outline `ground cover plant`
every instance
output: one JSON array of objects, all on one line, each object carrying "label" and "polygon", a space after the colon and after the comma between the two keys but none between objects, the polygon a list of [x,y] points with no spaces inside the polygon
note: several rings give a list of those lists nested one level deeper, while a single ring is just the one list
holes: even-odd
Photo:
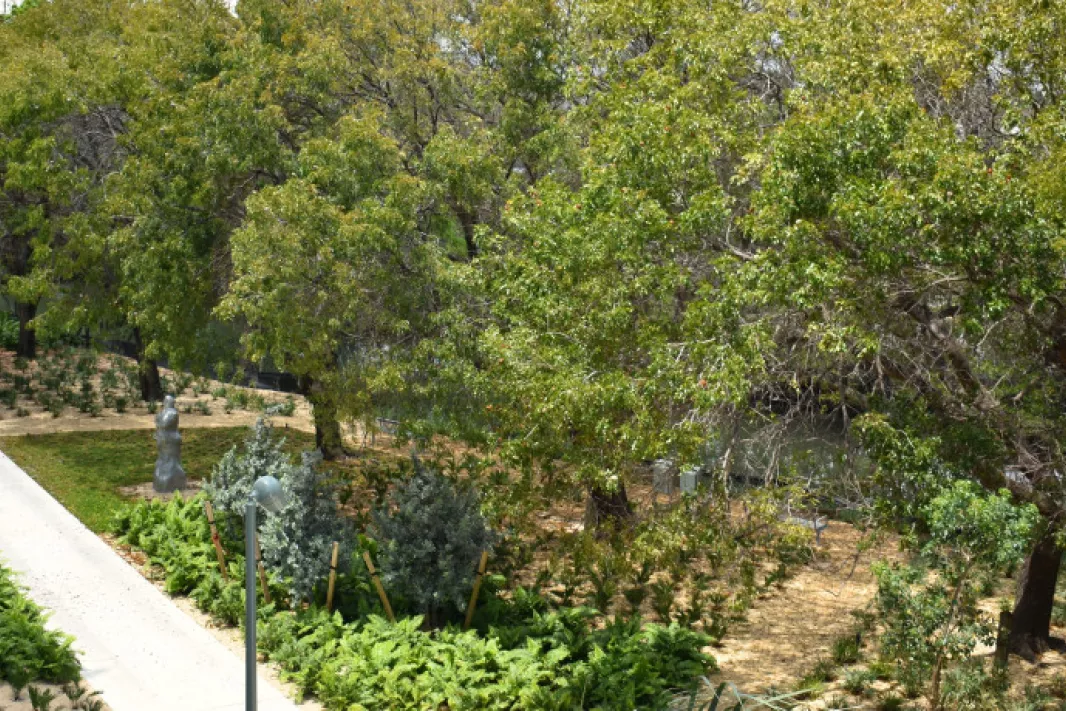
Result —
[{"label": "ground cover plant", "polygon": [[[52,349],[42,349],[34,360],[11,358],[0,348],[0,403],[13,412],[43,410],[55,418],[75,412],[98,418],[106,412],[122,414],[132,410],[154,413],[161,398],[145,400],[142,395],[140,376],[136,362],[113,354],[101,354],[97,349],[63,345]],[[272,416],[289,417],[296,411],[295,398],[251,392],[244,384],[223,386],[219,395],[206,398],[209,392],[205,379],[196,380],[190,373],[182,371],[161,371],[159,381],[160,391],[180,398],[179,406],[185,414],[211,415],[211,402],[222,397],[225,401],[225,411],[248,410]],[[5,360],[11,365],[2,367]]]},{"label": "ground cover plant", "polygon": [[[371,589],[366,567],[353,563],[350,573],[340,576],[337,613],[326,613],[319,600],[309,608],[286,609],[286,587],[277,580],[272,586],[276,602],[260,607],[260,640],[262,653],[278,662],[304,693],[315,693],[330,709],[436,707],[444,703],[456,709],[664,708],[674,692],[694,684],[698,676],[713,668],[713,659],[701,651],[711,639],[679,625],[645,625],[637,618],[614,622],[596,630],[590,623],[597,613],[587,608],[573,608],[551,611],[540,596],[523,596],[520,603],[491,605],[479,620],[479,631],[462,632],[452,625],[440,630],[426,630],[420,616],[402,617],[397,624],[388,623]],[[188,501],[138,503],[119,514],[114,530],[127,543],[145,552],[164,572],[168,592],[189,594],[203,609],[231,625],[239,624],[243,610],[242,559],[237,552],[230,557],[231,582],[225,584],[217,567],[200,496]]]},{"label": "ground cover plant", "polygon": [[[521,508],[506,487],[480,502],[473,489],[487,471],[467,458],[363,463],[350,469],[319,470],[316,458],[294,459],[282,446],[282,436],[261,422],[217,463],[211,481],[195,499],[135,503],[119,512],[112,529],[122,542],[144,552],[170,593],[189,595],[200,607],[228,625],[240,625],[243,601],[240,515],[253,478],[267,472],[279,477],[294,499],[280,514],[259,520],[272,601],[261,609],[260,646],[305,693],[313,693],[330,708],[419,708],[447,703],[450,708],[662,708],[715,666],[704,650],[784,566],[805,560],[809,535],[777,520],[772,496],[751,497],[748,512],[732,524],[729,516],[710,516],[695,498],[628,531],[600,540],[591,534],[524,542],[517,528],[493,533],[501,511],[516,525]],[[657,623],[645,621],[647,589],[662,564],[655,554],[677,562],[662,589],[689,598],[660,611]],[[492,551],[493,573],[483,583],[471,631],[459,629],[480,553]],[[218,568],[202,503],[213,496],[231,579],[227,583]],[[332,615],[324,610],[328,555],[333,539],[343,543]],[[362,556],[365,552],[375,560],[399,623],[388,623]],[[361,488],[360,507],[346,523],[337,519],[344,484]],[[542,569],[532,564],[522,548],[554,543],[554,561]],[[370,526],[356,540],[342,533],[355,522]],[[733,582],[742,583],[735,596],[719,592]],[[715,566],[740,569],[735,576],[724,575]],[[557,577],[566,581],[563,590],[552,593]]]},{"label": "ground cover plant", "polygon": [[45,613],[22,592],[11,569],[0,563],[0,680],[9,682],[17,694],[29,684],[36,681],[61,684],[80,680],[80,664],[72,645],[74,640],[65,634],[45,628]]}]

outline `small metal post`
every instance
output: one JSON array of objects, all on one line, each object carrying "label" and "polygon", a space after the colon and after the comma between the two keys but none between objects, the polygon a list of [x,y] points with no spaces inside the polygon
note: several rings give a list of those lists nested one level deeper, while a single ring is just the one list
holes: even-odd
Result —
[{"label": "small metal post", "polygon": [[246,711],[256,711],[257,705],[256,682],[256,580],[255,567],[256,513],[257,503],[253,497],[246,503],[245,515],[246,559],[245,572],[246,594],[245,634],[246,644]]}]

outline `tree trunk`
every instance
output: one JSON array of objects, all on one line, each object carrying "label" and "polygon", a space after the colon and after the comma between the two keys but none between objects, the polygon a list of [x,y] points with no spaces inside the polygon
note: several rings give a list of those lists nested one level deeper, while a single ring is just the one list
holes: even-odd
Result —
[{"label": "tree trunk", "polygon": [[1055,542],[1053,536],[1048,535],[1036,545],[1019,576],[1016,601],[1011,620],[1010,648],[1012,652],[1030,661],[1048,649],[1050,641],[1050,623],[1062,552]]},{"label": "tree trunk", "polygon": [[624,484],[620,482],[615,490],[611,491],[598,487],[590,487],[586,511],[587,525],[591,528],[598,528],[608,521],[623,522],[631,520],[633,516],[633,511],[630,505]]},{"label": "tree trunk", "polygon": [[142,399],[146,401],[161,401],[164,396],[160,374],[158,368],[158,364],[154,359],[142,358],[139,365],[139,379]]},{"label": "tree trunk", "polygon": [[37,304],[16,302],[15,307],[19,323],[19,334],[16,355],[20,357],[32,360],[36,358],[36,332],[29,324],[35,316],[37,311]]},{"label": "tree trunk", "polygon": [[467,254],[467,259],[472,260],[479,255],[479,249],[475,238],[476,220],[476,215],[470,211],[458,206],[454,206],[455,211],[462,227]]},{"label": "tree trunk", "polygon": [[142,399],[147,402],[154,401],[161,401],[164,395],[157,360],[146,357],[145,348],[139,329],[134,329],[134,338],[137,354],[139,381]]},{"label": "tree trunk", "polygon": [[312,415],[315,428],[315,443],[325,460],[336,460],[344,455],[343,442],[336,407],[317,385],[312,377],[307,374],[299,377],[298,387],[301,394],[308,398],[312,409]]}]

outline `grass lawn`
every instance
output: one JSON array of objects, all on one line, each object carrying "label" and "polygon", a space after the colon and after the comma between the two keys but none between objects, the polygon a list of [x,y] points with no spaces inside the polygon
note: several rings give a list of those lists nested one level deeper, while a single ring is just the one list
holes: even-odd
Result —
[{"label": "grass lawn", "polygon": [[[78,432],[0,438],[0,449],[30,475],[89,528],[98,533],[106,530],[113,515],[125,501],[119,488],[151,481],[156,458],[156,447],[153,430],[120,430],[116,431]],[[250,431],[247,427],[234,428],[204,428],[183,430],[182,465],[190,479],[209,477],[214,465],[231,447],[244,441]],[[287,449],[294,452],[314,446],[313,435],[288,429],[285,433]]]}]

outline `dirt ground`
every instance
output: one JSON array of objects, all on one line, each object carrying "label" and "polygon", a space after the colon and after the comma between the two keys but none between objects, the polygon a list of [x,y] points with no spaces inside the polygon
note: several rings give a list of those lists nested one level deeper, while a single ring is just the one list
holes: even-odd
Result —
[{"label": "dirt ground", "polygon": [[[820,660],[829,657],[833,640],[855,632],[859,621],[850,613],[872,609],[877,584],[869,565],[878,560],[905,560],[895,536],[883,536],[868,546],[860,546],[865,536],[851,524],[831,521],[822,536],[815,560],[780,585],[778,589],[759,598],[748,611],[746,622],[733,625],[718,647],[708,650],[715,656],[720,670],[711,677],[715,684],[729,680],[745,693],[760,693],[773,689],[777,694],[792,691],[800,679]],[[1032,664],[1012,655],[1009,660],[1010,698],[1023,698],[1027,686],[1066,690],[1066,655],[1060,650],[1050,650]],[[846,700],[850,709],[879,709],[876,694],[864,699],[846,694],[840,679],[827,684],[822,695],[795,708],[813,711],[830,708],[830,700]],[[980,608],[992,616],[1003,604],[1012,602],[1014,581],[1004,579],[995,596],[982,601]],[[899,689],[877,681],[870,686],[875,693],[902,695]],[[929,708],[924,699],[907,699],[906,708],[916,710]],[[876,659],[876,649],[865,641],[862,654],[865,660]],[[995,648],[983,645],[974,652],[976,657],[992,657]],[[1052,626],[1052,636],[1066,640],[1066,627]]]},{"label": "dirt ground", "polygon": [[[18,404],[30,414],[20,417],[11,410],[0,407],[0,437],[25,435],[116,430],[155,430],[155,416],[149,412],[145,403],[130,403],[123,414],[107,408],[97,415],[80,412],[74,407],[66,407],[60,417],[55,417],[40,405],[22,395]],[[252,426],[264,413],[252,410],[224,411],[225,400],[208,394],[197,395],[190,389],[176,396],[176,406],[179,411],[180,428],[224,428]],[[295,403],[295,410],[292,416],[273,415],[269,416],[277,425],[311,433],[315,431],[310,404],[304,396],[248,387],[229,385],[213,379],[204,379],[210,391],[225,387],[231,390],[240,390],[263,397],[269,403],[282,403],[291,397]],[[391,449],[392,437],[382,432],[370,432],[360,425],[346,423],[341,426],[348,446],[356,450],[368,448]],[[120,356],[106,354],[98,357],[98,368],[102,370],[114,368],[121,362],[132,363]],[[0,368],[12,373],[14,360],[12,352],[0,351]],[[162,367],[160,373],[174,383],[178,373]],[[211,414],[205,415],[192,410],[201,403],[207,406]]]},{"label": "dirt ground", "polygon": [[780,585],[778,589],[757,599],[747,613],[746,621],[734,624],[713,653],[720,667],[715,680],[732,682],[749,694],[769,688],[789,689],[821,658],[827,655],[835,638],[854,631],[858,621],[850,612],[868,608],[876,591],[876,583],[869,564],[880,559],[898,557],[898,540],[888,537],[865,551],[859,548],[864,535],[852,525],[833,521],[823,532],[814,560]]},{"label": "dirt ground", "polygon": [[[17,699],[14,696],[12,687],[5,682],[0,682],[0,711],[33,711],[28,689],[23,689]],[[72,709],[95,708],[83,706],[73,706],[70,698],[64,692],[64,687],[60,685],[43,683],[33,683],[30,685],[43,692],[50,692],[55,695],[55,699],[49,707],[50,711],[68,711]],[[102,700],[102,696],[89,697],[93,690],[83,681],[79,687],[84,690],[82,699]],[[96,711],[110,711],[110,707],[103,703]]]}]

